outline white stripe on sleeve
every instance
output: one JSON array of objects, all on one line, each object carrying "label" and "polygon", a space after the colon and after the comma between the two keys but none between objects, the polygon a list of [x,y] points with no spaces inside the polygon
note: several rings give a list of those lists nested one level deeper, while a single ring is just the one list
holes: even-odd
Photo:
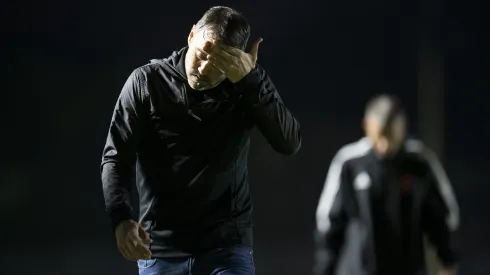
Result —
[{"label": "white stripe on sleeve", "polygon": [[362,156],[368,152],[371,147],[371,143],[366,137],[356,142],[343,146],[337,153],[333,159],[328,171],[325,183],[319,201],[316,212],[316,223],[318,232],[325,233],[330,229],[330,222],[329,215],[340,186],[340,180],[342,168],[345,162],[351,159]]},{"label": "white stripe on sleeve", "polygon": [[459,211],[459,207],[456,199],[451,185],[447,175],[439,160],[434,152],[425,146],[421,141],[415,140],[408,140],[406,144],[406,148],[408,152],[413,152],[418,153],[426,160],[430,167],[436,179],[436,184],[441,196],[449,211],[446,221],[448,228],[453,231],[458,229],[460,221]]}]

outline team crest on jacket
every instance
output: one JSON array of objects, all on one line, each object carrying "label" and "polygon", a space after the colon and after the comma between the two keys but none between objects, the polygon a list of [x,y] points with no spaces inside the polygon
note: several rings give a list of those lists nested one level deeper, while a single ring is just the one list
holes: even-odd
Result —
[{"label": "team crest on jacket", "polygon": [[371,180],[369,176],[366,172],[360,172],[356,177],[354,181],[354,186],[355,190],[359,191],[368,189],[371,185]]}]

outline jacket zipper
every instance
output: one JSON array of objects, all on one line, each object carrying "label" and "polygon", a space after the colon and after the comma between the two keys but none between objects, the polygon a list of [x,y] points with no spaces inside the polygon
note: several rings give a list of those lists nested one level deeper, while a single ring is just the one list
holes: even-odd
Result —
[{"label": "jacket zipper", "polygon": [[192,112],[192,111],[189,107],[187,95],[186,91],[186,87],[184,85],[184,89],[181,92],[182,100],[184,104],[186,109],[187,109],[187,113],[194,118],[199,121],[202,121],[202,119],[198,116]]},{"label": "jacket zipper", "polygon": [[[182,92],[181,90],[181,94],[182,100],[184,104],[188,114],[194,118],[199,121],[202,121],[202,119],[191,111],[188,105],[188,102],[186,94],[186,86],[184,83],[184,88]],[[169,68],[174,71],[174,73],[185,79],[186,78],[171,66],[163,61],[153,60],[150,62],[154,63],[158,63],[165,67]]]}]

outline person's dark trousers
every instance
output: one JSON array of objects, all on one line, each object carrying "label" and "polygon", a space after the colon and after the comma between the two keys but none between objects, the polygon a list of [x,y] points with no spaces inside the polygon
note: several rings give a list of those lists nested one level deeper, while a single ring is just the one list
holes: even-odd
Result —
[{"label": "person's dark trousers", "polygon": [[140,275],[223,275],[255,275],[255,269],[253,255],[253,249],[247,246],[242,246],[238,245],[225,248],[221,248],[213,250],[195,257],[163,258],[156,258],[148,260],[138,260],[138,266]]}]

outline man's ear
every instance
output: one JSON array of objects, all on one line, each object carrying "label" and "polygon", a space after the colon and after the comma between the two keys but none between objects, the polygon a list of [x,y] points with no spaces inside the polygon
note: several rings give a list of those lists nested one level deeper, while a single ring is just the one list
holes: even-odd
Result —
[{"label": "man's ear", "polygon": [[194,36],[195,32],[195,23],[192,27],[190,34],[189,32],[188,41],[188,45],[190,45]]}]

